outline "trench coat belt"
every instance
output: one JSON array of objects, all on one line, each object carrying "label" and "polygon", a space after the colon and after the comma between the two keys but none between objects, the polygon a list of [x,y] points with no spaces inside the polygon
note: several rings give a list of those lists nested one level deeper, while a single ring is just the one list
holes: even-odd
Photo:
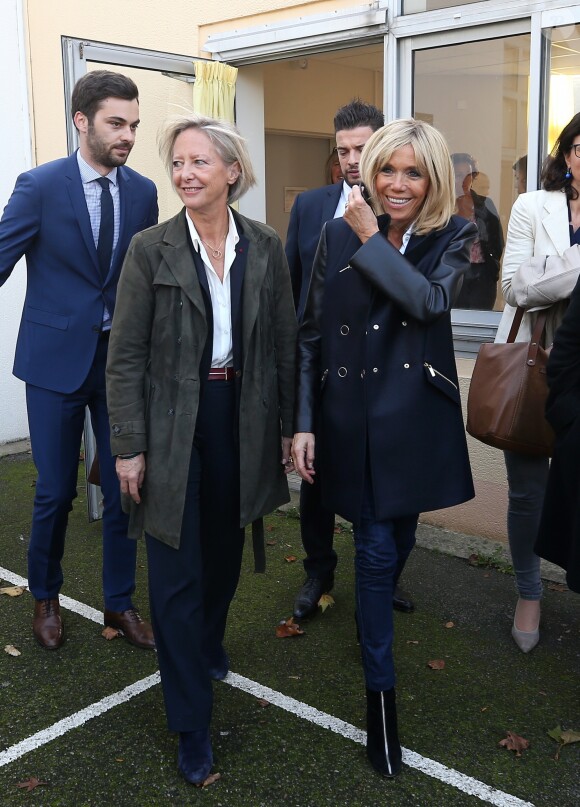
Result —
[{"label": "trench coat belt", "polygon": [[235,375],[234,368],[230,366],[226,367],[215,367],[210,368],[208,378],[209,381],[217,380],[228,381],[233,380]]}]

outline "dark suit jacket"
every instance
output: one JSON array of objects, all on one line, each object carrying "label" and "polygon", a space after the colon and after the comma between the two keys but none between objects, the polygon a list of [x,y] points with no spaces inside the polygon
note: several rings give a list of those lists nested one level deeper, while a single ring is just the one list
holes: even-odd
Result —
[{"label": "dark suit jacket", "polygon": [[469,265],[470,246],[476,235],[476,226],[455,215],[444,229],[424,237],[412,236],[403,256],[379,232],[362,245],[344,219],[331,220],[324,227],[314,265],[304,319],[299,332],[296,431],[316,434],[316,458],[321,471],[323,505],[355,523],[359,518],[367,468],[371,470],[377,520],[393,518],[458,504],[474,496],[463,424],[449,313],[463,276]]},{"label": "dark suit jacket", "polygon": [[568,587],[580,593],[580,281],[572,292],[570,303],[561,325],[556,332],[547,370],[548,382],[550,390],[545,415],[557,434],[550,468],[541,521],[535,548],[538,555],[566,569]]},{"label": "dark suit jacket", "polygon": [[101,279],[91,225],[75,153],[68,157],[45,164],[20,175],[0,222],[0,286],[7,280],[19,259],[25,255],[27,267],[27,290],[15,355],[14,374],[29,384],[63,393],[69,393],[79,388],[87,376],[94,356],[105,304],[112,317],[115,305],[116,288],[125,253],[134,234],[156,223],[158,218],[157,195],[154,183],[126,166],[118,168],[120,203],[120,232],[109,274],[104,284]]},{"label": "dark suit jacket", "polygon": [[333,218],[342,192],[343,181],[335,184],[304,192],[297,197],[292,207],[289,224],[285,249],[291,276],[294,299],[298,320],[301,321],[304,311],[313,264],[323,225]]}]

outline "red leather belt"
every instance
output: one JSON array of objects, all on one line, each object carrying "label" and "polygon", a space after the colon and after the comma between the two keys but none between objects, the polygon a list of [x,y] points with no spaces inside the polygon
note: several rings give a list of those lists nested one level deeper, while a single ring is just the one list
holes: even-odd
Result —
[{"label": "red leather belt", "polygon": [[220,368],[210,368],[208,379],[210,381],[215,380],[230,381],[234,379],[235,373],[233,367],[222,367]]}]

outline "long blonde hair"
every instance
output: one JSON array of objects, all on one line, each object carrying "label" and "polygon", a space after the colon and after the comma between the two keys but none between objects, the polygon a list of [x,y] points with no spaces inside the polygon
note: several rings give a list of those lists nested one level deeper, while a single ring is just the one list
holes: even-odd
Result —
[{"label": "long blonde hair", "polygon": [[437,129],[422,121],[410,118],[391,121],[374,133],[366,143],[362,152],[360,163],[361,178],[369,193],[372,207],[377,215],[384,212],[375,192],[375,181],[382,168],[389,161],[396,150],[408,145],[414,149],[417,168],[429,177],[429,185],[424,203],[414,224],[414,232],[419,235],[423,235],[446,226],[454,211],[455,201],[455,184],[453,168],[448,148],[445,139]]}]

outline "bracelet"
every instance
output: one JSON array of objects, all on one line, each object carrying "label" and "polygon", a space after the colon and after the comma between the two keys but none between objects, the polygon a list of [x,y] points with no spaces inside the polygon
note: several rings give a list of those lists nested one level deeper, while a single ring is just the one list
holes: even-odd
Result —
[{"label": "bracelet", "polygon": [[124,454],[120,454],[116,455],[118,459],[125,460],[129,460],[134,458],[140,455],[143,452],[133,452],[135,453]]}]

